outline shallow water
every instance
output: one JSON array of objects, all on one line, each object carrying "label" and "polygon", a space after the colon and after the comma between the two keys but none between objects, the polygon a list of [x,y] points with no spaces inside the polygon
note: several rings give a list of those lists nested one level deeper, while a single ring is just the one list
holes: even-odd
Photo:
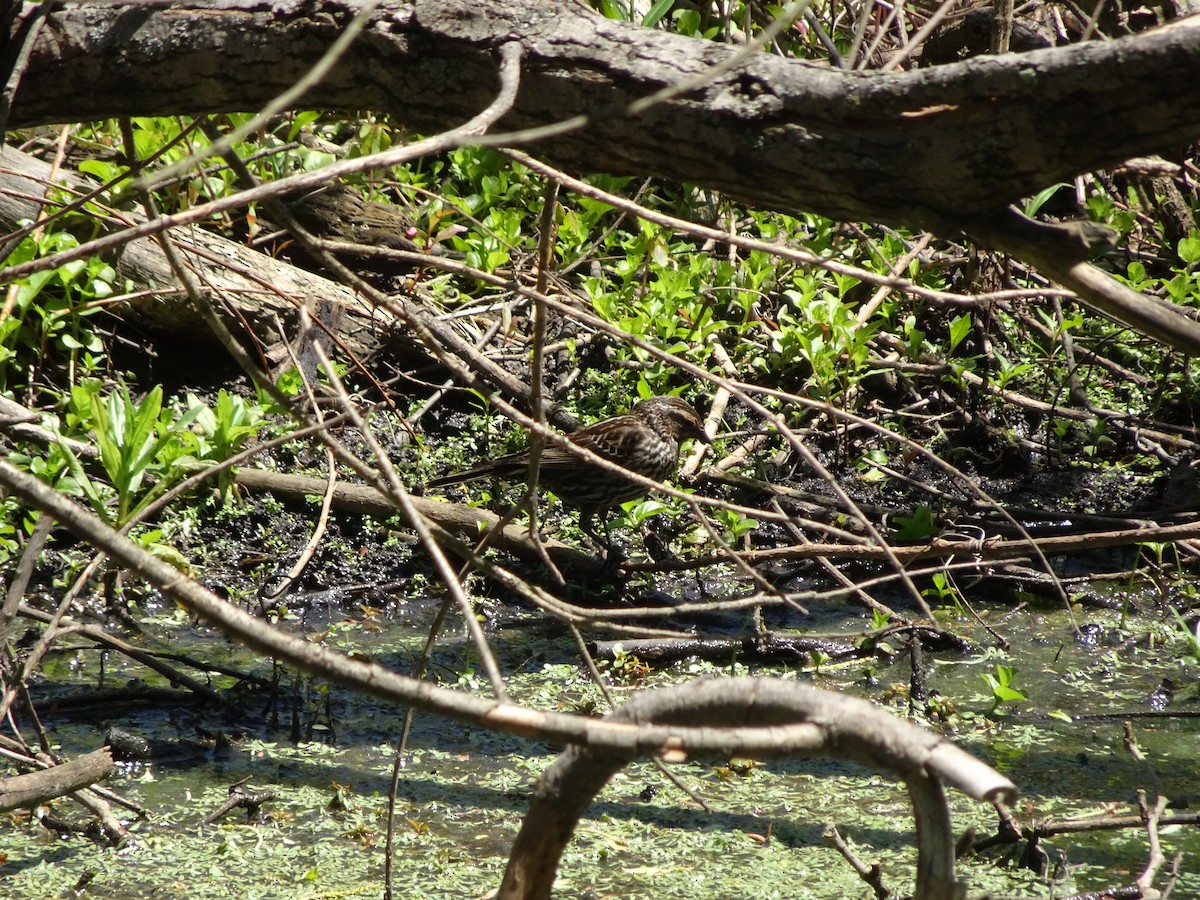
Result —
[{"label": "shallow water", "polygon": [[[291,897],[333,890],[347,896],[379,896],[389,774],[404,711],[279,670],[164,606],[143,619],[143,644],[253,673],[273,688],[244,689],[230,709],[119,703],[110,695],[99,709],[78,702],[97,687],[118,688],[135,678],[162,687],[165,682],[117,656],[83,648],[55,653],[36,692],[51,738],[70,756],[99,747],[103,728],[113,724],[166,744],[154,762],[125,767],[108,786],[145,807],[146,819],[130,821],[133,842],[122,851],[99,846],[82,837],[57,838],[36,824],[7,822],[0,884],[11,897],[57,896],[93,870],[88,896]],[[1016,609],[974,604],[1011,645],[1004,653],[977,620],[961,609],[942,609],[943,626],[978,643],[973,654],[928,654],[928,683],[945,718],[941,728],[1020,785],[1019,821],[1131,813],[1139,787],[1185,808],[1192,800],[1197,759],[1197,660],[1149,591],[1112,591],[1118,608],[1067,611],[1043,604]],[[821,760],[726,766],[695,762],[674,769],[713,809],[705,813],[644,762],[617,776],[588,814],[562,862],[560,896],[680,897],[853,897],[871,894],[823,841],[823,828],[836,823],[864,859],[881,861],[889,884],[902,891],[911,884],[914,834],[905,791],[881,776]],[[400,896],[477,897],[496,887],[534,779],[554,759],[554,748],[418,713],[398,788],[397,882]],[[515,700],[543,709],[586,713],[604,707],[561,627],[532,612],[491,606],[492,640]],[[288,626],[404,672],[410,671],[435,610],[434,601],[393,599],[386,610],[325,607]],[[905,715],[911,666],[897,644],[894,658],[776,669],[683,662],[648,675],[637,686],[614,681],[616,695],[701,674],[776,674],[876,700]],[[1127,830],[1058,836],[1042,842],[1052,864],[1063,850],[1069,867],[1053,895],[1132,882],[1146,862],[1146,834]],[[962,864],[973,891],[1049,897],[1050,887],[994,852]],[[488,688],[453,616],[430,669],[436,680],[479,693]],[[247,778],[247,790],[275,790],[261,820],[249,822],[236,810],[214,826],[195,824],[225,799],[229,785]],[[1194,829],[1164,828],[1164,852],[1187,854],[1176,896],[1200,896],[1200,876],[1186,867],[1200,847]],[[1029,699],[994,708],[986,680],[999,664],[1016,668],[1013,685]],[[953,794],[956,829],[995,830],[992,810]],[[865,613],[843,607],[840,630],[854,634],[864,628]],[[1125,744],[1125,720],[1146,760],[1136,760]],[[229,690],[234,679],[212,674],[212,686]],[[69,803],[58,802],[58,812],[81,819]],[[212,743],[218,731],[231,738],[228,747]],[[823,628],[836,618],[825,609]]]}]

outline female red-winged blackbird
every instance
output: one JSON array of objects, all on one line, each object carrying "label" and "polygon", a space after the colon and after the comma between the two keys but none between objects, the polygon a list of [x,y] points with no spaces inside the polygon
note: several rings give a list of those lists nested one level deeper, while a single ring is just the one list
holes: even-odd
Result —
[{"label": "female red-winged blackbird", "polygon": [[[688,403],[676,397],[656,397],[641,401],[625,414],[604,420],[567,435],[567,440],[631,471],[661,482],[675,472],[681,440],[693,438],[709,444],[700,416]],[[538,481],[565,502],[580,508],[580,528],[597,542],[604,543],[592,528],[593,517],[599,512],[644,495],[647,489],[616,472],[591,464],[563,447],[548,444],[542,451]],[[525,450],[494,459],[465,471],[435,478],[426,483],[428,489],[492,476],[519,480],[528,474],[529,451]]]}]

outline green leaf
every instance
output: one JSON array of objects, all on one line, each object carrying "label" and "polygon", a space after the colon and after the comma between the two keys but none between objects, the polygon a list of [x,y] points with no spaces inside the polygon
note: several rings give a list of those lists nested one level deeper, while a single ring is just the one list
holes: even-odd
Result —
[{"label": "green leaf", "polygon": [[107,507],[105,500],[100,494],[98,487],[85,472],[79,459],[59,435],[58,444],[66,459],[72,479],[82,492],[95,513],[99,517],[108,524],[113,524],[113,519]]},{"label": "green leaf", "polygon": [[1200,260],[1200,234],[1194,232],[1192,235],[1179,241],[1178,248],[1177,247],[1179,257],[1187,264],[1192,264]]},{"label": "green leaf", "polygon": [[[123,432],[123,421],[120,410],[104,403],[98,395],[88,392],[85,397],[91,411],[88,420],[100,453],[101,465],[115,485],[121,476],[122,467],[121,449],[115,437],[116,433]],[[109,400],[115,400],[114,394]],[[75,388],[73,394],[77,390],[85,389]]]},{"label": "green leaf", "polygon": [[895,532],[898,540],[905,541],[916,541],[925,540],[932,537],[938,533],[939,528],[935,521],[931,509],[927,506],[923,505],[913,510],[912,516],[895,516],[893,520],[896,526]]},{"label": "green leaf", "polygon": [[971,330],[972,324],[972,320],[969,313],[954,317],[950,322],[950,346],[952,351],[958,346]]},{"label": "green leaf", "polygon": [[175,548],[155,540],[144,547],[153,557],[167,563],[182,573],[188,575],[192,573],[190,563],[185,556]]},{"label": "green leaf", "polygon": [[121,170],[118,166],[111,162],[95,159],[89,159],[79,163],[77,167],[79,171],[94,176],[103,182],[108,182],[117,176]]},{"label": "green leaf", "polygon": [[654,27],[663,18],[673,5],[676,0],[658,0],[651,8],[641,22],[642,27]]},{"label": "green leaf", "polygon": [[616,0],[601,0],[601,12],[604,17],[609,19],[621,21],[630,21],[630,14],[626,5]]},{"label": "green leaf", "polygon": [[[675,11],[673,14],[676,24],[677,29],[680,34],[691,36],[697,36],[700,29],[701,18],[699,13],[696,10],[684,9]],[[701,36],[707,39],[711,36],[706,34]],[[714,34],[717,29],[712,29]]]},{"label": "green leaf", "polygon": [[294,141],[300,132],[307,126],[312,124],[318,120],[321,114],[316,111],[303,111],[295,114],[288,135],[288,141]]},{"label": "green leaf", "polygon": [[124,406],[126,428],[124,445],[126,466],[131,490],[135,489],[134,481],[139,482],[144,472],[152,464],[162,442],[161,438],[155,440],[159,417],[162,407],[162,388],[157,384],[139,405],[134,406],[126,388],[119,402]]},{"label": "green leaf", "polygon": [[1017,701],[1025,700],[1026,698],[1024,694],[1018,690],[1002,686],[993,688],[993,693],[996,698],[1004,702]]},{"label": "green leaf", "polygon": [[1048,187],[1039,192],[1026,202],[1025,209],[1025,214],[1030,217],[1034,217],[1040,210],[1043,205],[1056,193],[1062,188],[1070,188],[1071,185],[1064,183],[1059,183]]}]

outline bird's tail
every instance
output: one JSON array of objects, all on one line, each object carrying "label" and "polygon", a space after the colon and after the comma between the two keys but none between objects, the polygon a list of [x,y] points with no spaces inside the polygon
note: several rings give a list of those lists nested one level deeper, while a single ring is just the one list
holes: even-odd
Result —
[{"label": "bird's tail", "polygon": [[463,483],[479,479],[493,474],[493,469],[488,465],[482,465],[464,471],[440,476],[429,480],[424,484],[427,489],[444,487],[455,484]]},{"label": "bird's tail", "polygon": [[491,477],[505,478],[515,476],[520,477],[528,471],[528,457],[521,452],[497,458],[460,472],[452,473],[431,479],[425,483],[425,488],[436,488]]}]

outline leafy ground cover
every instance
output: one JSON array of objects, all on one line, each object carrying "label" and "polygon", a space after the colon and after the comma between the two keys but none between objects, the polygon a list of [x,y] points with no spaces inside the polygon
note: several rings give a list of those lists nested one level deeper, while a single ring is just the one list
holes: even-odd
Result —
[{"label": "leafy ground cover", "polygon": [[[389,342],[367,362],[346,352],[314,364],[294,322],[265,328],[243,315],[238,339],[274,362],[268,379],[231,374],[216,344],[150,332],[135,310],[148,290],[102,254],[62,261],[91,237],[103,209],[132,210],[131,162],[158,168],[181,160],[245,117],[93,123],[68,129],[64,164],[107,187],[72,210],[12,229],[5,266],[12,271],[0,327],[5,457],[229,599],[315,642],[473,693],[489,692],[488,647],[514,701],[538,709],[594,714],[639,690],[700,676],[769,673],[867,697],[953,738],[1012,777],[1025,792],[1005,833],[994,810],[956,798],[956,824],[975,828],[960,865],[975,892],[1057,897],[1135,882],[1158,839],[1180,896],[1200,891],[1197,875],[1173,856],[1188,853],[1199,655],[1194,572],[1196,385],[1187,357],[1090,312],[1021,263],[933,236],[754,209],[688,185],[595,176],[579,183],[529,158],[465,147],[348,182],[355,195],[399,216],[382,250],[360,230],[354,269],[370,288],[412,304],[476,349]],[[403,715],[229,646],[146,586],[6,496],[0,509],[0,557],[11,585],[26,557],[31,582],[5,614],[4,705],[14,713],[10,753],[28,753],[38,740],[69,755],[93,748],[108,725],[132,728],[162,744],[113,782],[133,802],[124,836],[88,837],[42,814],[6,813],[0,881],[12,896],[49,896],[83,885],[94,896],[289,896],[379,892],[390,773]],[[412,492],[436,474],[523,446],[528,434],[506,414],[512,391],[468,382],[462,368],[533,380],[578,422],[620,413],[640,397],[678,392],[703,411],[715,440],[708,456],[684,461],[676,491],[627,504],[613,516],[609,568],[557,583],[544,566],[489,548],[484,566],[457,580],[473,616],[435,624],[451,589],[404,519],[337,509],[328,521],[318,500],[248,494],[228,466],[363,479],[304,430],[320,409],[326,434],[376,468],[372,436]],[[582,896],[865,896],[870,889],[824,843],[831,823],[899,889],[911,882],[913,830],[901,789],[861,770],[733,759],[683,765],[680,778],[713,808],[705,810],[647,765],[626,771],[603,795],[564,860],[559,889]],[[420,716],[400,758],[393,879],[428,896],[482,896],[497,885],[532,782],[557,749]],[[1166,180],[1126,168],[1028,199],[1029,215],[1086,217],[1118,232],[1097,264],[1140,291],[1189,308],[1200,303],[1200,236],[1162,214],[1174,193],[1196,214],[1195,160],[1188,156]],[[273,180],[407,140],[384,117],[348,122],[306,111],[285,116],[234,147],[255,178]],[[318,267],[319,253],[285,238],[277,209],[253,207],[205,226],[299,266]],[[184,211],[239,189],[236,169],[214,156],[155,194],[162,211]],[[261,818],[196,824],[243,777],[274,794]],[[570,511],[551,500],[538,511],[542,531],[596,557]],[[444,498],[501,512],[522,497],[519,486],[479,482]],[[1157,831],[1138,820],[1137,790],[1171,802]],[[58,607],[126,645],[44,622]],[[207,707],[170,676],[188,672],[221,698]],[[369,429],[343,418],[342,384],[368,414]],[[59,135],[27,133],[11,141],[48,155]],[[713,25],[682,10],[673,23],[706,36]],[[79,199],[68,187],[49,187],[47,209]],[[124,646],[150,647],[165,668],[150,669]],[[483,624],[487,649],[463,638],[471,618]],[[563,600],[550,617],[535,588]],[[565,625],[582,628],[587,661]]]}]

